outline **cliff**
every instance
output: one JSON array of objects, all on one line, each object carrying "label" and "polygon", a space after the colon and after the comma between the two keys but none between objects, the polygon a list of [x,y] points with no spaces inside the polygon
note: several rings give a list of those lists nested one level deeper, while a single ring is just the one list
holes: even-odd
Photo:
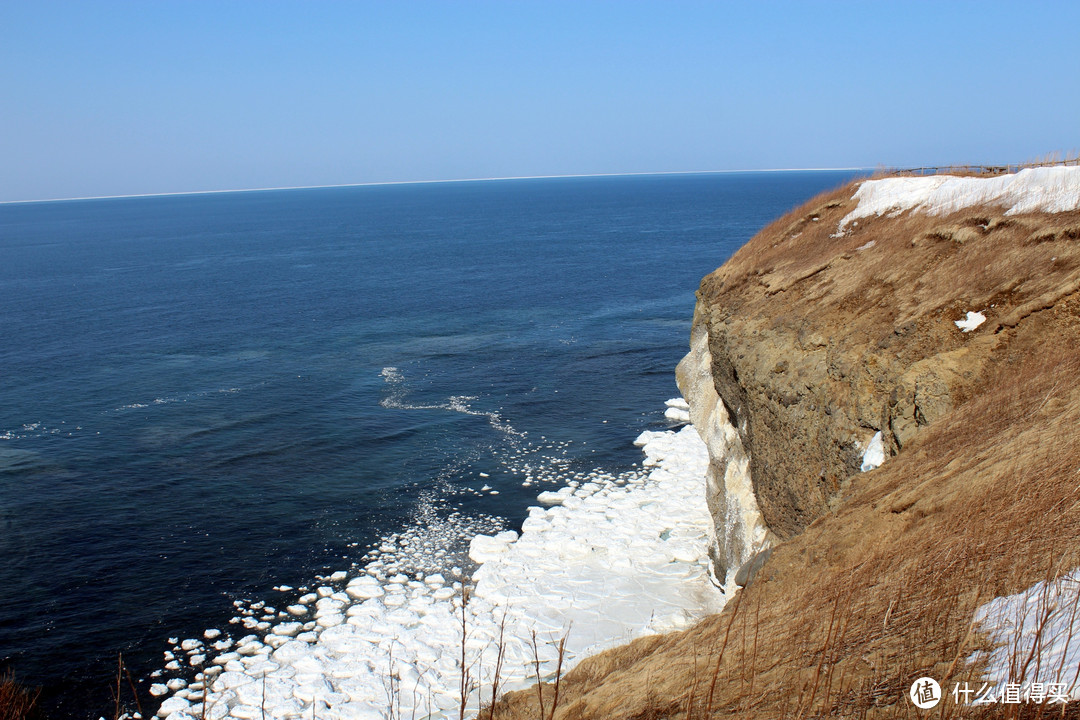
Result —
[{"label": "cliff", "polygon": [[[1080,389],[1080,168],[1048,168],[997,178],[894,178],[848,185],[814,199],[765,228],[700,286],[688,355],[676,372],[693,421],[711,453],[704,494],[714,521],[713,570],[731,598],[723,613],[679,634],[649,637],[583,662],[562,681],[556,718],[906,716],[914,709],[905,697],[913,679],[929,674],[947,688],[968,680],[977,688],[986,670],[972,653],[989,648],[987,635],[972,623],[977,608],[991,598],[1022,590],[1080,565]],[[536,697],[525,692],[499,706],[505,717],[532,717]],[[961,712],[943,703],[943,716]]]},{"label": "cliff", "polygon": [[[1051,309],[1077,291],[1076,243],[1080,230],[1077,214],[1019,214],[979,202],[958,212],[930,215],[926,210],[893,217],[867,216],[853,187],[825,196],[770,226],[701,284],[689,353],[677,371],[678,384],[690,402],[694,423],[712,448],[707,496],[717,522],[716,571],[721,576],[745,562],[765,541],[763,527],[782,540],[798,534],[840,500],[873,436],[880,430],[887,456],[896,455],[920,430],[944,416],[986,382],[986,363],[1010,356],[1017,327],[1034,313]],[[968,312],[981,310],[986,323],[967,333],[955,324]],[[1052,173],[1078,176],[1073,168],[1055,168]],[[913,184],[938,178],[911,178]],[[894,207],[878,199],[884,212]]]}]

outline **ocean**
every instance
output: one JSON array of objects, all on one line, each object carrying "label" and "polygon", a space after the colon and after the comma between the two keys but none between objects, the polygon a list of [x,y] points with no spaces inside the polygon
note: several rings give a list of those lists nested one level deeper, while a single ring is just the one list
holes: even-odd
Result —
[{"label": "ocean", "polygon": [[206,627],[228,628],[238,602],[288,602],[319,577],[360,565],[389,535],[421,525],[453,528],[436,549],[413,561],[429,573],[463,563],[470,535],[520,529],[537,495],[598,470],[614,477],[641,464],[636,435],[675,426],[664,417],[664,400],[677,396],[673,368],[685,352],[697,284],[765,224],[811,196],[850,179],[850,171],[790,172],[564,178],[306,189],[0,205],[0,652],[0,668],[42,691],[42,703],[54,719],[111,716],[119,653],[144,697],[171,638],[200,637]]}]

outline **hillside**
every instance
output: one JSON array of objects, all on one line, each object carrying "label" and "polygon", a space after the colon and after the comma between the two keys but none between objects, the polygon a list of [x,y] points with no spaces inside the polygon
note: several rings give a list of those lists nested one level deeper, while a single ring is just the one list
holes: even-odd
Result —
[{"label": "hillside", "polygon": [[[976,611],[993,598],[1011,595],[1080,567],[1080,227],[1080,168],[1043,168],[995,178],[891,178],[848,185],[818,197],[769,225],[700,285],[689,354],[677,373],[696,428],[710,448],[710,466],[704,494],[715,523],[714,568],[732,596],[724,610],[684,632],[647,637],[580,663],[561,681],[555,718],[916,717],[907,693],[915,678],[933,676],[947,695],[957,683],[1074,682],[1075,667],[1059,645],[1054,656],[1017,645],[1011,672],[988,653],[1011,637],[991,632],[1004,621],[975,624]],[[1071,635],[1077,592],[1065,593],[1051,607],[1049,591],[1029,605],[1036,632],[1054,611],[1071,608],[1066,634]],[[495,718],[538,717],[536,690],[513,694],[496,708]],[[761,570],[745,589],[735,590],[734,576],[757,556]],[[934,712],[945,718],[972,712],[947,697]],[[981,712],[1039,712],[1047,706],[997,705]]]}]

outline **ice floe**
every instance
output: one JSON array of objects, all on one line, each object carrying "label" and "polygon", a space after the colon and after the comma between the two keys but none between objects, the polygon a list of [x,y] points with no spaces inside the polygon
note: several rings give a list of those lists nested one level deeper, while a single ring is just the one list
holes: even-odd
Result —
[{"label": "ice floe", "polygon": [[864,181],[854,195],[859,205],[840,221],[838,230],[842,231],[852,222],[862,218],[913,210],[933,215],[942,215],[981,205],[999,206],[1005,209],[1005,214],[1036,212],[1064,212],[1080,209],[1080,165],[1023,169],[1017,173],[990,177],[961,177],[945,175],[888,178]]},{"label": "ice floe", "polygon": [[666,401],[665,417],[670,420],[683,423],[690,423],[689,405],[686,400],[680,397]]},{"label": "ice floe", "polygon": [[[180,643],[199,655],[204,669],[193,678],[207,690],[179,689],[163,703],[158,716],[186,720],[204,715],[211,720],[307,717],[359,720],[389,717],[457,718],[462,661],[474,684],[467,701],[472,715],[488,700],[500,646],[503,651],[501,686],[507,692],[553,676],[559,661],[559,643],[565,638],[563,672],[586,656],[646,634],[680,629],[722,606],[722,596],[707,577],[710,518],[703,499],[703,480],[708,463],[707,449],[692,425],[675,431],[643,432],[635,442],[646,454],[641,469],[615,476],[598,471],[540,499],[550,507],[531,507],[520,531],[477,532],[469,544],[469,556],[480,565],[469,577],[458,567],[447,567],[450,556],[433,554],[451,531],[436,527],[432,534],[413,529],[386,539],[359,574],[328,576],[327,584],[307,594],[225,652],[214,653],[199,641]],[[241,611],[246,622],[271,610],[256,603]]]}]

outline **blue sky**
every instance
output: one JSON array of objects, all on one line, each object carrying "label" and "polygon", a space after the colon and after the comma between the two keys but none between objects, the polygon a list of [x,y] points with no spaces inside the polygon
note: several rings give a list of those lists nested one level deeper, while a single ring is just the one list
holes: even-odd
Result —
[{"label": "blue sky", "polygon": [[1080,147],[1080,58],[1075,39],[1080,3],[890,2],[546,2],[216,2],[182,1],[65,3],[0,1],[0,200],[10,200],[266,187],[528,175],[1013,162]]}]

